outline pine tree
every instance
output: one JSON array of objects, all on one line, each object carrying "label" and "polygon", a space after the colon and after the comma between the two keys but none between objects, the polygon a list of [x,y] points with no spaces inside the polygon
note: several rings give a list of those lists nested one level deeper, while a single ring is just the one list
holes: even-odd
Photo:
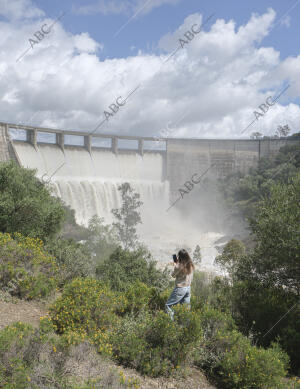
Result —
[{"label": "pine tree", "polygon": [[196,245],[196,247],[193,253],[193,261],[198,264],[200,264],[202,260],[202,256],[200,246],[198,245]]}]

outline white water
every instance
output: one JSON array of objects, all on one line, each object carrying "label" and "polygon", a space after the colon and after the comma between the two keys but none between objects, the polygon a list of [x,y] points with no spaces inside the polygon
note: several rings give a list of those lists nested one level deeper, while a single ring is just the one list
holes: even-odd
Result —
[{"label": "white water", "polygon": [[54,195],[62,198],[65,203],[75,210],[77,222],[86,225],[91,217],[96,214],[104,218],[107,223],[112,223],[112,208],[120,208],[121,202],[118,185],[123,182],[130,182],[135,191],[139,193],[143,202],[141,213],[143,224],[139,229],[141,240],[148,246],[160,267],[169,262],[176,248],[184,246],[189,247],[192,251],[198,243],[202,252],[202,269],[214,271],[213,261],[217,253],[213,243],[223,235],[199,228],[199,223],[189,219],[184,219],[174,207],[169,212],[165,212],[169,206],[169,182],[163,182],[163,156],[158,153],[146,153],[143,157],[136,153],[121,153],[117,155],[108,150],[93,150],[91,156],[85,149],[71,148],[66,148],[64,152],[56,146],[40,145],[37,151],[29,144],[15,142],[16,150],[23,166],[37,169],[37,176],[46,178],[45,174],[49,177],[54,174],[51,180]]}]

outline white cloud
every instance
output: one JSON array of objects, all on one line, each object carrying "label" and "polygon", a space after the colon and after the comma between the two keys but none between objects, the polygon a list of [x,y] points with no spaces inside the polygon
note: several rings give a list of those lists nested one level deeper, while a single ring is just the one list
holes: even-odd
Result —
[{"label": "white cloud", "polygon": [[39,17],[44,16],[44,12],[33,5],[31,0],[0,0],[0,15],[1,15],[11,20],[23,19]]},{"label": "white cloud", "polygon": [[[169,136],[218,138],[241,137],[241,131],[255,118],[253,113],[266,98],[282,88],[284,82],[289,81],[291,86],[283,96],[283,100],[300,97],[300,57],[289,57],[282,61],[279,52],[271,47],[257,47],[257,42],[267,35],[275,16],[274,10],[268,10],[265,14],[252,16],[245,25],[237,27],[234,21],[215,20],[182,49],[177,52],[168,62],[164,62],[173,49],[178,46],[178,39],[196,22],[200,22],[206,18],[199,14],[190,15],[176,31],[161,39],[160,45],[168,54],[152,55],[140,52],[127,58],[115,59],[100,59],[98,51],[103,47],[86,33],[73,35],[63,29],[61,22],[56,24],[52,34],[33,48],[18,64],[15,60],[28,42],[28,38],[37,27],[36,23],[26,23],[21,29],[18,22],[1,22],[0,53],[0,94],[2,98],[0,109],[1,120],[61,128],[92,131],[103,118],[103,113],[119,96],[126,97],[139,83],[143,84],[112,119],[106,122],[98,132],[154,136],[159,134],[169,123]],[[292,129],[298,131],[300,123],[300,108],[295,102],[284,106],[278,102],[263,118],[253,124],[243,136],[248,137],[252,132],[257,131],[267,134],[273,133],[279,124],[289,124]]]},{"label": "white cloud", "polygon": [[176,5],[181,0],[127,0],[123,1],[115,0],[99,0],[96,3],[80,7],[74,10],[75,13],[88,15],[98,13],[105,15],[112,14],[138,14],[142,15],[150,12],[154,9],[159,7],[165,4]]}]

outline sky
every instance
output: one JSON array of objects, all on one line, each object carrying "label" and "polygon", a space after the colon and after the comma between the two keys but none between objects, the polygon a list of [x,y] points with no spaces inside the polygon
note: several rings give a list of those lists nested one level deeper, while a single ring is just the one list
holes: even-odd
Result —
[{"label": "sky", "polygon": [[254,0],[250,1],[184,0],[51,0],[0,0],[0,121],[12,123],[71,130],[80,130],[90,133],[164,137],[197,138],[248,139],[254,131],[266,135],[273,135],[279,125],[288,125],[293,133],[300,131],[300,58],[299,47],[300,25],[300,0]]}]

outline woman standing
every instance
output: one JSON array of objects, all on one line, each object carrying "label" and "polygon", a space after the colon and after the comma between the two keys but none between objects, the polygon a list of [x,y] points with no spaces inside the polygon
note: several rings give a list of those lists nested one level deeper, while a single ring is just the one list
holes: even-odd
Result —
[{"label": "woman standing", "polygon": [[175,280],[175,287],[166,303],[166,311],[170,314],[172,321],[174,317],[174,312],[171,307],[179,303],[182,304],[187,304],[190,308],[190,299],[191,293],[190,288],[193,277],[193,272],[195,268],[193,263],[187,251],[183,249],[178,252],[177,260],[174,259],[174,270],[171,275]]}]

